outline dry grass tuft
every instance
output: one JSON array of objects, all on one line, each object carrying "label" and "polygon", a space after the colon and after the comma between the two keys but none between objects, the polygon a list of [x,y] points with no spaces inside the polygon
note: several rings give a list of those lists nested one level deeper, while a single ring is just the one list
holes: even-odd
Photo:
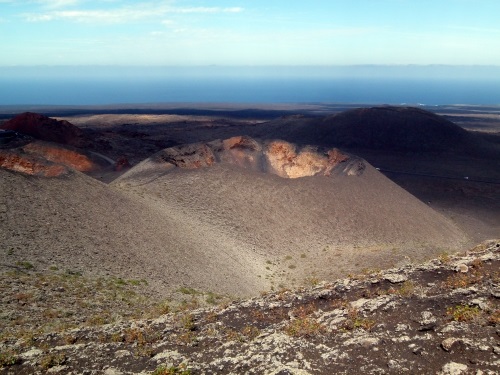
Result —
[{"label": "dry grass tuft", "polygon": [[466,305],[460,305],[456,306],[447,308],[446,314],[451,320],[461,322],[470,322],[479,318],[481,314],[481,310],[477,307],[473,307]]}]

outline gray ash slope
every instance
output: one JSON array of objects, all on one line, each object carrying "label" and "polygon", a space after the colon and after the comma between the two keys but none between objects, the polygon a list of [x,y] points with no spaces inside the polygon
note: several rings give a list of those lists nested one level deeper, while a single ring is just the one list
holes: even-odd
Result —
[{"label": "gray ash slope", "polygon": [[[146,160],[126,173],[111,185],[133,197],[142,197],[163,212],[177,212],[181,220],[196,233],[196,227],[210,227],[215,237],[237,240],[243,247],[243,254],[252,254],[261,270],[255,277],[267,280],[274,286],[296,284],[311,276],[328,279],[348,274],[364,268],[381,268],[391,266],[408,259],[421,260],[446,250],[462,248],[468,240],[454,224],[400,188],[363,160],[362,173],[352,175],[346,174],[343,162],[328,176],[320,175],[290,179],[242,166],[241,160],[247,160],[248,147],[241,150],[229,149],[238,156],[236,161],[210,156],[208,143],[170,148]],[[298,161],[305,154],[314,159],[317,151],[297,149],[290,144],[295,156],[287,155],[280,160],[293,170],[310,168],[310,160],[300,166]],[[255,146],[266,149],[270,154],[276,145],[286,147],[286,142],[278,141]],[[186,163],[186,158],[192,158],[186,169],[173,166],[172,154]],[[204,164],[211,159],[210,165],[194,169],[194,165]],[[232,144],[232,139],[221,142]]]},{"label": "gray ash slope", "polygon": [[[82,271],[86,273],[148,280],[152,293],[166,296],[182,286],[236,296],[250,296],[273,287],[301,284],[305,278],[314,277],[329,279],[368,268],[381,268],[395,265],[402,261],[426,259],[443,251],[463,248],[469,242],[464,234],[451,222],[390,181],[366,162],[362,174],[332,173],[331,177],[319,176],[289,179],[225,163],[217,163],[209,167],[189,170],[178,168],[152,158],[137,166],[111,185],[106,185],[78,172],[56,178],[42,178],[1,170],[1,216],[0,239],[5,250],[1,255],[2,269],[7,270],[16,266],[17,262],[31,262],[41,271],[52,266]],[[140,173],[145,164],[160,171],[154,179],[144,181]],[[307,150],[296,154],[299,159],[315,153]]]}]

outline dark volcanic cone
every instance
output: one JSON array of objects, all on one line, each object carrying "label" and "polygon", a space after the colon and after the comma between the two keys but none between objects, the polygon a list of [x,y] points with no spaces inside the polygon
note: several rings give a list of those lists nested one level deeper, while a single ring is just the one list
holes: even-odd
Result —
[{"label": "dark volcanic cone", "polygon": [[427,111],[416,108],[406,107],[401,108],[395,107],[378,107],[374,108],[366,108],[349,111],[325,118],[321,127],[333,127],[329,137],[346,147],[360,147],[374,149],[391,149],[399,151],[450,151],[464,146],[468,148],[473,145],[474,141],[466,130],[439,116]]},{"label": "dark volcanic cone", "polygon": [[312,144],[331,147],[356,148],[391,151],[414,152],[457,152],[471,154],[475,154],[487,152],[488,146],[481,141],[473,134],[440,116],[418,108],[408,107],[393,107],[392,106],[355,109],[319,119],[281,119],[270,123],[271,137],[280,137],[287,140],[303,144]]},{"label": "dark volcanic cone", "polygon": [[30,112],[26,112],[13,118],[1,125],[1,128],[14,131],[28,135],[38,139],[78,147],[83,147],[87,146],[88,142],[82,130],[67,121],[62,121],[50,118],[46,116]]}]

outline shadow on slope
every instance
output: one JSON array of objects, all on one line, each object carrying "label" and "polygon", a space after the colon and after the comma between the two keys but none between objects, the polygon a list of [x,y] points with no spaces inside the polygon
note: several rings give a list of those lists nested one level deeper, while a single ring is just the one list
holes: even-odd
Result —
[{"label": "shadow on slope", "polygon": [[492,144],[440,116],[418,108],[408,107],[388,107],[360,108],[339,113],[319,119],[315,118],[283,118],[268,123],[259,136],[273,138],[277,137],[302,144],[311,144],[330,147],[334,146],[352,149],[363,149],[418,153],[433,152],[462,153],[481,156],[500,153],[498,149]]}]

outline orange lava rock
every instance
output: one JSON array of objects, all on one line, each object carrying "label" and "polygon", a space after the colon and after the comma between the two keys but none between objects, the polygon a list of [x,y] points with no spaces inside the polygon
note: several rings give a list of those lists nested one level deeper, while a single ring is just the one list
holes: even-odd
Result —
[{"label": "orange lava rock", "polygon": [[88,172],[96,169],[95,164],[86,156],[75,151],[42,142],[33,142],[26,145],[22,148],[26,152],[38,155],[50,161],[67,166],[82,172]]},{"label": "orange lava rock", "polygon": [[21,155],[10,150],[0,150],[0,167],[9,170],[25,174],[46,177],[57,177],[68,173],[68,169],[62,165],[39,160],[35,157],[30,155]]}]

